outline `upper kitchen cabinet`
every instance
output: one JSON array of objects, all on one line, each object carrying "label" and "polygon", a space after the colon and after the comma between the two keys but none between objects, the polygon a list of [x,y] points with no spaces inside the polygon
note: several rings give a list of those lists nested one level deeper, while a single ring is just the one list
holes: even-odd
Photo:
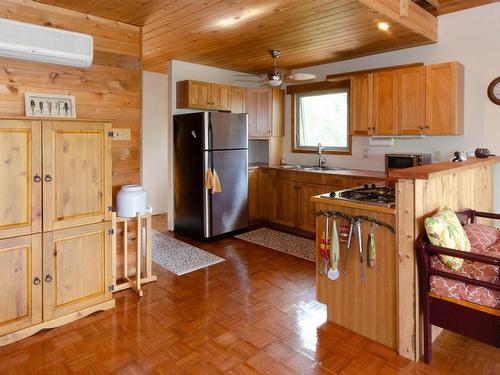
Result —
[{"label": "upper kitchen cabinet", "polygon": [[426,134],[433,135],[459,135],[464,133],[464,120],[463,116],[464,106],[464,66],[457,62],[452,62],[448,63],[436,64],[426,66],[426,82],[425,86],[426,108],[426,119],[425,124],[426,130]]},{"label": "upper kitchen cabinet", "polygon": [[245,113],[245,90],[243,87],[231,86],[231,112],[234,113]]},{"label": "upper kitchen cabinet", "polygon": [[397,70],[397,98],[398,124],[399,134],[408,135],[421,134],[425,133],[425,66],[416,66]]},{"label": "upper kitchen cabinet", "polygon": [[365,74],[357,76],[353,76],[350,81],[350,123],[351,135],[369,135],[373,133],[371,124],[372,118],[372,104],[373,82],[373,74]]},{"label": "upper kitchen cabinet", "polygon": [[177,108],[182,109],[218,110],[225,111],[231,111],[231,86],[191,80],[177,82]]},{"label": "upper kitchen cabinet", "polygon": [[43,188],[43,230],[47,231],[111,220],[111,141],[110,135],[112,124],[106,123],[60,121],[43,122],[43,174],[42,178]]},{"label": "upper kitchen cabinet", "polygon": [[373,134],[382,135],[393,135],[398,133],[398,113],[397,80],[398,76],[395,70],[387,70],[385,71],[377,72],[373,74],[373,104],[372,128]]},{"label": "upper kitchen cabinet", "polygon": [[2,166],[0,177],[0,239],[40,232],[41,230],[42,209],[41,205],[42,183],[41,157],[42,153],[41,146],[41,122],[28,120],[0,120],[0,162]]},{"label": "upper kitchen cabinet", "polygon": [[245,110],[248,114],[249,138],[259,138],[277,136],[284,136],[284,105],[285,91],[277,88],[262,88],[260,89],[245,89]]}]

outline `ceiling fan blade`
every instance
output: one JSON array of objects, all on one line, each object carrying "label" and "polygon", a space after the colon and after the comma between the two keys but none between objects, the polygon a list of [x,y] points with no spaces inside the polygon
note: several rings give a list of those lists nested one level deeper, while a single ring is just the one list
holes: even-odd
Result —
[{"label": "ceiling fan blade", "polygon": [[285,77],[286,80],[295,81],[307,81],[314,80],[316,77],[316,75],[309,73],[289,73],[291,74],[287,74]]}]

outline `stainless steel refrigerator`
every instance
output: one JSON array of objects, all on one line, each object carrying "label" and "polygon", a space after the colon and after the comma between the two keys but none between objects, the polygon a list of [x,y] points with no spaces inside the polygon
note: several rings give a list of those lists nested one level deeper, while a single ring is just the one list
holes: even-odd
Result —
[{"label": "stainless steel refrigerator", "polygon": [[[198,113],[174,115],[174,231],[197,238],[209,238],[248,227],[248,132],[247,115],[218,112],[198,112]],[[205,188],[205,175],[210,167],[217,172],[221,183],[222,191],[213,194],[211,189]]]}]

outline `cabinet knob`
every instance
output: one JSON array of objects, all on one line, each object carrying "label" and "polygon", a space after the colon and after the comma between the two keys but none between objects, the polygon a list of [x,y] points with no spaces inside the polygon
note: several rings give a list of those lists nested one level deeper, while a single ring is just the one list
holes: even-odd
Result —
[{"label": "cabinet knob", "polygon": [[422,126],[418,127],[422,130],[424,129],[424,126]]},{"label": "cabinet knob", "polygon": [[426,125],[425,127],[426,129],[430,129],[430,126]]},{"label": "cabinet knob", "polygon": [[52,276],[49,274],[48,273],[45,277],[45,281],[49,283],[50,282],[53,280]]},{"label": "cabinet knob", "polygon": [[38,182],[37,183],[41,181],[41,178],[37,173],[34,177],[34,182]]},{"label": "cabinet knob", "polygon": [[52,181],[52,177],[48,174],[46,174],[44,178],[46,182],[50,182]]},{"label": "cabinet knob", "polygon": [[34,286],[35,285],[39,285],[41,283],[41,279],[39,277],[35,277],[33,281]]}]

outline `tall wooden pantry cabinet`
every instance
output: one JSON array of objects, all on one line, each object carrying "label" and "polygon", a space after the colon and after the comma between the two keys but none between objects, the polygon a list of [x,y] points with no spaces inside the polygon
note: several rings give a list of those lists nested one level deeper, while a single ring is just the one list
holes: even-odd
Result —
[{"label": "tall wooden pantry cabinet", "polygon": [[54,327],[77,319],[96,311],[111,308],[115,305],[111,295],[111,200],[111,123],[73,120],[67,121],[16,119],[0,119],[0,301],[0,346],[4,345],[31,335],[42,329]]}]

